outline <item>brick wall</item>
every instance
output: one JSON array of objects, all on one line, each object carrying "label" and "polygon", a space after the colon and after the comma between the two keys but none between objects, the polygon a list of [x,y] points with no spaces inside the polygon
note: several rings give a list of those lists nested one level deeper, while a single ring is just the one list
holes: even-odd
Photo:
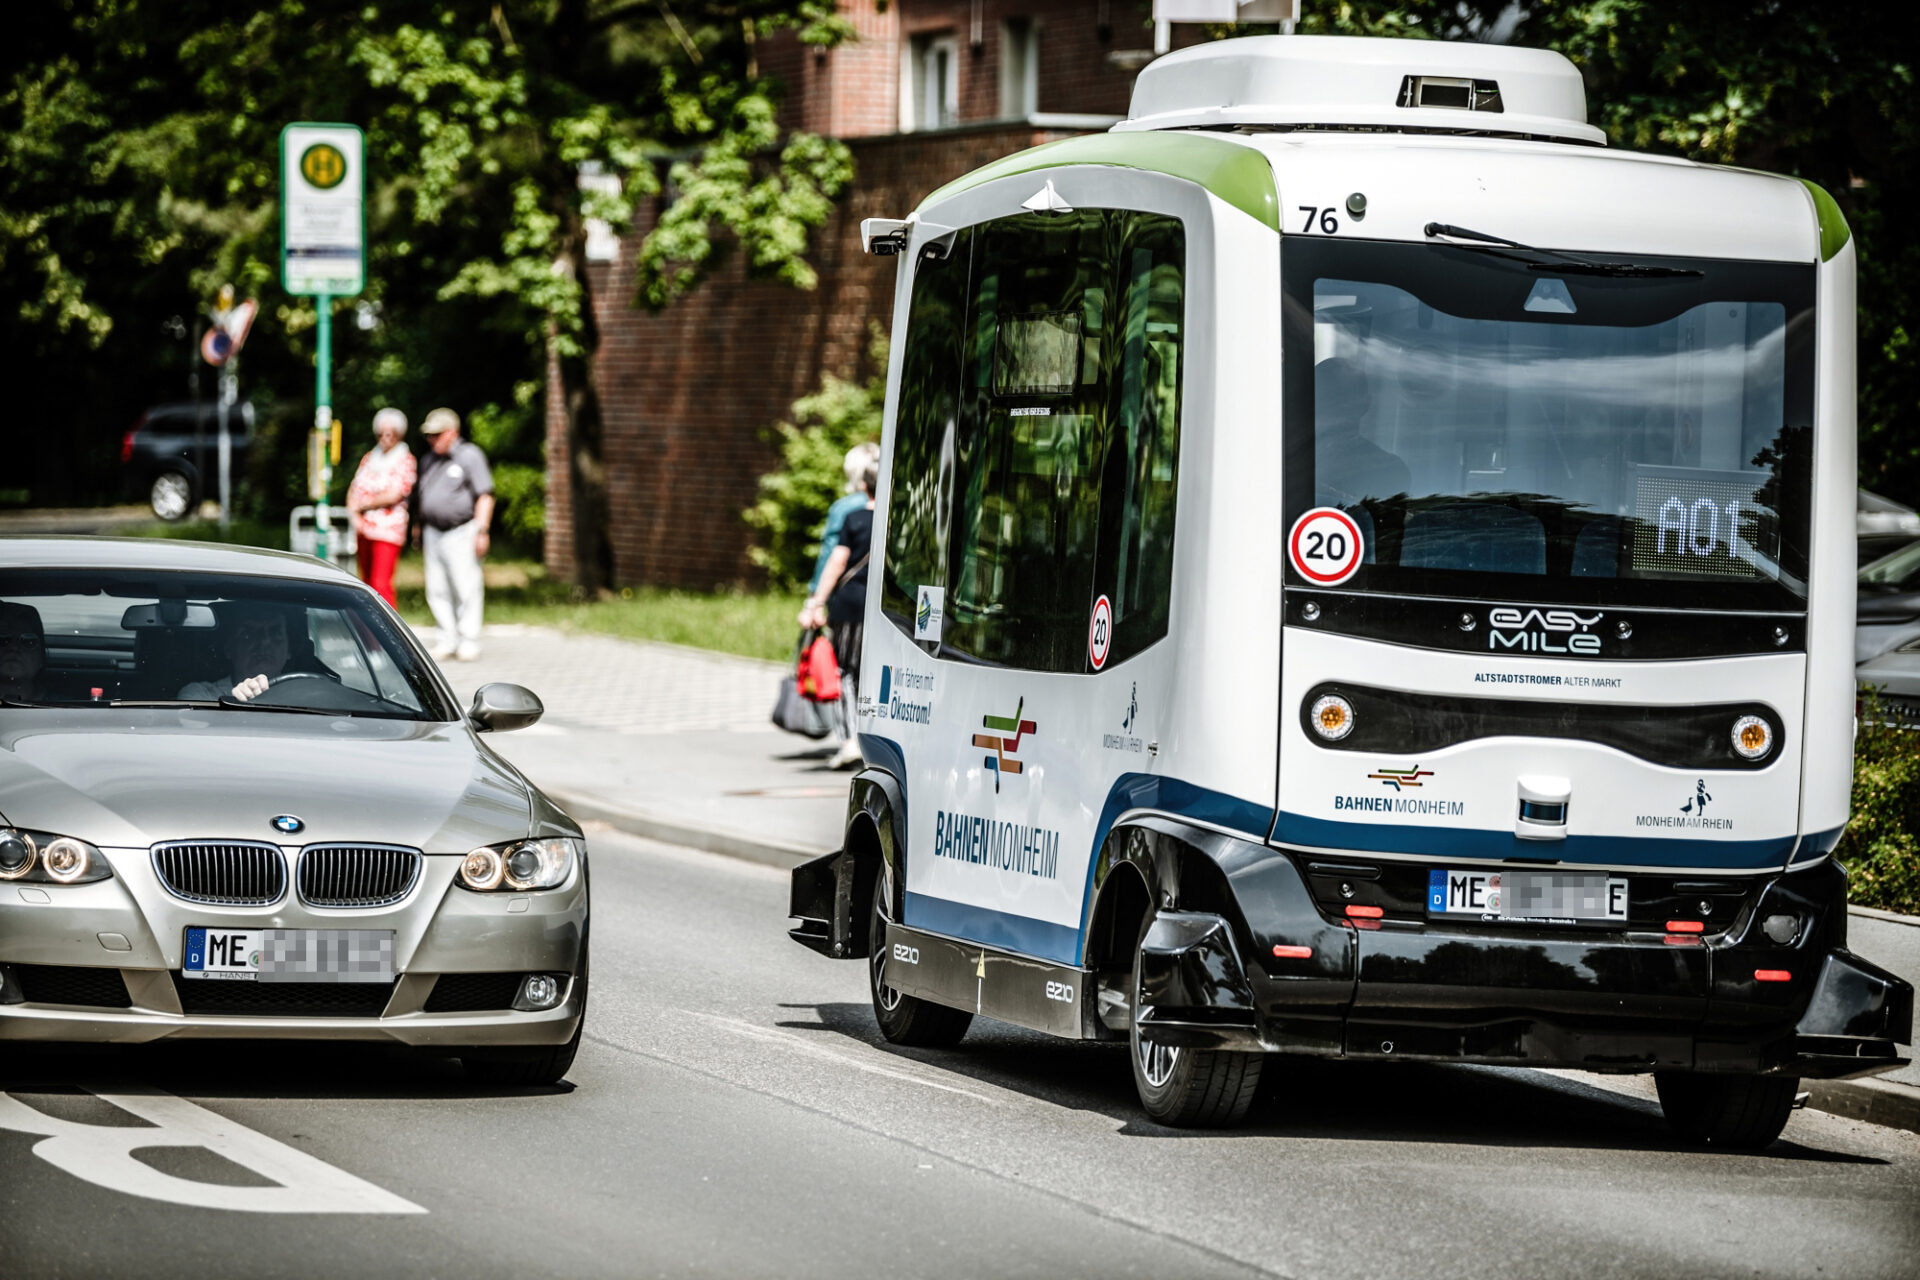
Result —
[{"label": "brick wall", "polygon": [[[604,423],[616,582],[696,586],[756,581],[740,511],[754,500],[757,478],[778,460],[763,432],[828,373],[862,377],[870,321],[890,322],[894,262],[860,253],[857,226],[864,216],[903,216],[942,183],[1000,156],[1060,136],[1013,121],[998,124],[1000,45],[1006,18],[1027,18],[1039,30],[1039,110],[1044,113],[1124,115],[1134,75],[1113,53],[1151,49],[1150,0],[890,0],[839,0],[861,38],[827,53],[802,46],[790,31],[760,43],[761,69],[786,83],[782,125],[845,138],[855,154],[857,180],[811,245],[820,286],[811,293],[747,279],[737,256],[684,301],[659,316],[632,307],[634,251],[658,212],[644,207],[616,262],[591,266],[589,279],[602,341],[596,364]],[[902,47],[916,35],[952,32],[959,47],[960,129],[896,135]],[[572,576],[567,443],[556,369],[549,368],[547,567],[558,576]],[[1197,31],[1176,27],[1176,44],[1190,43]]]},{"label": "brick wall", "polygon": [[[777,464],[777,452],[763,434],[829,371],[846,378],[862,374],[870,319],[890,323],[895,264],[860,252],[858,225],[865,216],[902,216],[939,185],[990,160],[1064,135],[1010,124],[939,133],[849,139],[860,178],[811,243],[820,285],[810,293],[747,277],[737,253],[691,296],[659,315],[632,307],[634,253],[658,209],[643,208],[616,261],[588,268],[601,344],[596,363],[603,421],[616,583],[701,587],[757,581],[740,512],[755,499],[757,477]],[[556,577],[572,575],[565,420],[556,370],[550,367],[548,398],[548,527],[544,560]]]}]

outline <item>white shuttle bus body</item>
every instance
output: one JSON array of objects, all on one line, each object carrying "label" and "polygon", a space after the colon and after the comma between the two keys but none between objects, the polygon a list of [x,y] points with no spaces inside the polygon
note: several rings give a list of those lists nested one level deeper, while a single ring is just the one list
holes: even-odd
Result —
[{"label": "white shuttle bus body", "polygon": [[1612,151],[1586,119],[1580,74],[1557,53],[1419,41],[1259,36],[1184,50],[1144,69],[1125,124],[1002,159],[934,193],[905,221],[867,223],[868,247],[900,262],[857,716],[862,752],[843,850],[795,871],[793,937],[827,954],[869,959],[876,1016],[892,1041],[957,1041],[976,1013],[1070,1037],[1126,1039],[1143,1106],[1165,1124],[1226,1124],[1245,1113],[1267,1053],[1651,1071],[1675,1128],[1701,1141],[1764,1146],[1784,1125],[1799,1079],[1890,1069],[1910,1036],[1912,987],[1846,951],[1844,871],[1830,857],[1848,817],[1853,701],[1854,245],[1830,197],[1791,178]]}]

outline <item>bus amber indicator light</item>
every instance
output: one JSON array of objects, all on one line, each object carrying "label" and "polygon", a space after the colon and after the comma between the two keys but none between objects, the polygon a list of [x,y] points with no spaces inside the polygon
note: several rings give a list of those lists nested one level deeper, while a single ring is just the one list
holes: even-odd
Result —
[{"label": "bus amber indicator light", "polygon": [[1774,969],[1761,969],[1754,972],[1754,979],[1759,982],[1787,982],[1791,980],[1790,971]]},{"label": "bus amber indicator light", "polygon": [[1347,736],[1352,730],[1354,718],[1353,708],[1346,699],[1336,694],[1327,694],[1316,700],[1309,711],[1309,719],[1315,732],[1326,741],[1337,741]]},{"label": "bus amber indicator light", "polygon": [[1749,714],[1737,718],[1732,730],[1732,744],[1737,754],[1748,760],[1758,760],[1767,755],[1773,745],[1773,733],[1770,725],[1761,717]]}]

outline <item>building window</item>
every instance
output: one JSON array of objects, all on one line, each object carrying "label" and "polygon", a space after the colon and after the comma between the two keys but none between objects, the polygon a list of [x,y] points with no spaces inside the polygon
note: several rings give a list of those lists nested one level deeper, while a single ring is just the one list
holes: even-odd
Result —
[{"label": "building window", "polygon": [[1039,33],[1031,18],[1009,18],[1002,24],[999,91],[1001,118],[1024,119],[1039,112],[1038,91]]},{"label": "building window", "polygon": [[901,80],[901,128],[903,132],[950,127],[958,122],[958,45],[952,34],[914,36],[906,46],[905,64]]},{"label": "building window", "polygon": [[934,584],[946,592],[940,655],[1038,671],[1086,673],[1088,621],[1096,599],[1107,596],[1115,626],[1110,661],[1121,661],[1166,635],[1170,603],[1178,450],[1185,244],[1181,225],[1172,218],[1128,211],[1085,210],[1067,215],[1021,215],[962,230],[945,256],[923,258],[916,270],[903,363],[889,489],[885,616],[911,636],[916,587]]}]

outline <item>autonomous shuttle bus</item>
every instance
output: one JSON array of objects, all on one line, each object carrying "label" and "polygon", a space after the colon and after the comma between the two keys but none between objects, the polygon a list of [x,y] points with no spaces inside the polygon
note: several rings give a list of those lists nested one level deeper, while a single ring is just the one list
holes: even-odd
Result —
[{"label": "autonomous shuttle bus", "polygon": [[867,959],[878,1023],[897,1044],[954,1043],[977,1014],[1067,1037],[1124,1040],[1145,1111],[1168,1125],[1228,1124],[1245,1114],[1268,1053],[1650,1072],[1675,1130],[1722,1146],[1763,1146],[1782,1130],[1802,1079],[1889,1070],[1911,1035],[1912,987],[1847,950],[1845,870],[1831,856],[1847,820],[1853,719],[1854,245],[1828,194],[1794,179],[1606,149],[1572,64],[1546,51],[1415,41],[1260,36],[1183,50],[1146,67],[1122,125],[1004,158],[933,193],[910,218],[865,223],[867,249],[899,259],[872,579],[857,692],[861,751],[842,851],[795,870],[793,937],[827,955]]}]

